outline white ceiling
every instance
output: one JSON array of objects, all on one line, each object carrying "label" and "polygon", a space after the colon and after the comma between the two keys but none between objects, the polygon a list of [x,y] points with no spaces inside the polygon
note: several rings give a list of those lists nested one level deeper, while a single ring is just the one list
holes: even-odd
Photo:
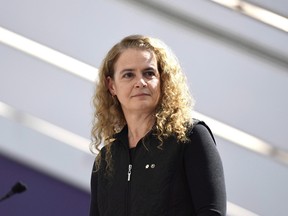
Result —
[{"label": "white ceiling", "polygon": [[249,2],[259,6],[263,6],[261,7],[266,8],[273,12],[277,13],[286,17],[288,17],[288,2],[285,0],[250,0],[246,1]]}]

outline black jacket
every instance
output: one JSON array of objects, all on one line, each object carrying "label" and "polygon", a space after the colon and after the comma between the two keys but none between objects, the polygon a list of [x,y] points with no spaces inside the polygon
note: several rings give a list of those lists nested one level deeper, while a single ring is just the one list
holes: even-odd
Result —
[{"label": "black jacket", "polygon": [[[126,126],[115,138],[117,138],[112,145],[113,171],[110,177],[105,174],[105,161],[102,161],[100,169],[96,172],[94,166],[91,179],[91,199],[90,216],[191,216],[198,215],[200,216],[225,215],[226,209],[226,199],[224,178],[221,160],[217,151],[214,138],[210,130],[204,122],[200,122],[189,131],[190,141],[185,143],[177,143],[175,136],[165,139],[162,149],[158,148],[159,142],[152,132],[148,133],[137,145],[135,149],[129,150],[127,137],[128,131]],[[105,155],[105,146],[101,151],[101,155]]]}]

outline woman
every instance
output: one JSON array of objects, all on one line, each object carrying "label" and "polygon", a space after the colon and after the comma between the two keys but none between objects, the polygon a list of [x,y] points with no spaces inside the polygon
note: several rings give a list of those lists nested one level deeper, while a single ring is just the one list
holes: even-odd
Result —
[{"label": "woman", "polygon": [[193,102],[188,89],[184,75],[176,58],[165,44],[157,39],[139,35],[133,35],[125,38],[114,46],[108,53],[99,69],[99,80],[93,101],[95,108],[95,113],[92,131],[93,141],[92,146],[100,151],[93,168],[91,180],[91,199],[90,216],[145,216],[164,216],[225,215],[226,209],[226,200],[223,170],[220,158],[215,146],[213,135],[204,122],[193,120],[191,113]]}]

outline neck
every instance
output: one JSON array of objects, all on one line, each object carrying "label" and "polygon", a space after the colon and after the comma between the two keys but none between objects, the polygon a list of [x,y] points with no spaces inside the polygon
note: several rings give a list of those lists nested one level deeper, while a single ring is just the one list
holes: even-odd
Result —
[{"label": "neck", "polygon": [[152,128],[155,122],[155,118],[153,115],[149,114],[150,115],[141,115],[133,116],[129,115],[128,119],[126,116],[126,120],[128,127],[128,131],[129,147],[132,148],[136,146],[140,139],[144,137]]}]

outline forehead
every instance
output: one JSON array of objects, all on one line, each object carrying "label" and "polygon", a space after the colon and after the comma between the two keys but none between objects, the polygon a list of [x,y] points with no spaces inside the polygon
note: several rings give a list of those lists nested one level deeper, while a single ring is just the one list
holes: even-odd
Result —
[{"label": "forehead", "polygon": [[129,48],[122,51],[117,60],[115,63],[115,69],[120,66],[130,66],[146,64],[157,65],[157,62],[156,57],[153,51],[142,49]]}]

